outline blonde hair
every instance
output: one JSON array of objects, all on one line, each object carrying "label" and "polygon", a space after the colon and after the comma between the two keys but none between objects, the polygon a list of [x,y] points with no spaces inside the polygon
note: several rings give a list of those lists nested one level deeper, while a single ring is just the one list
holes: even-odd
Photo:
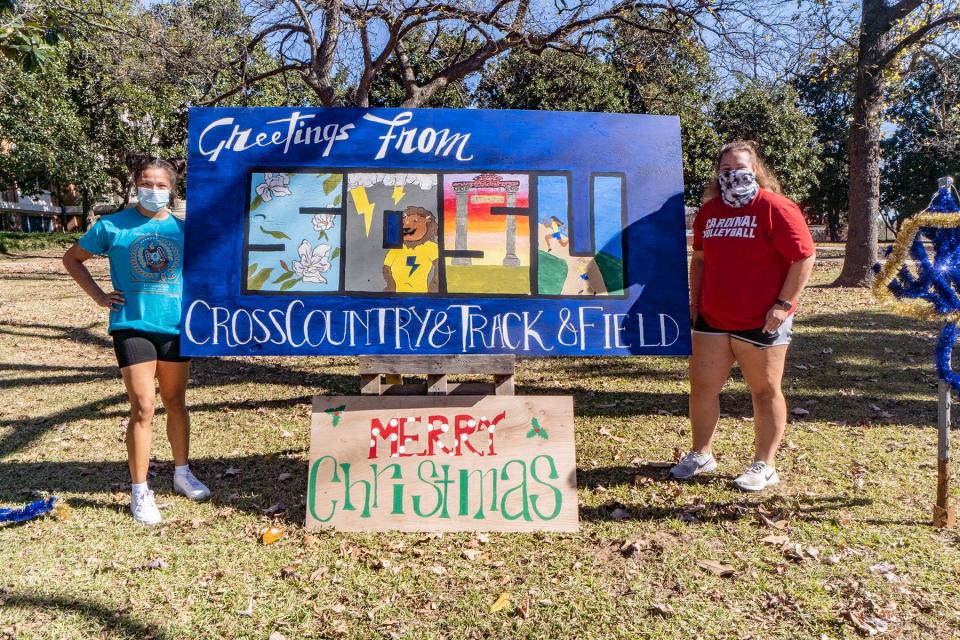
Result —
[{"label": "blonde hair", "polygon": [[[764,160],[757,142],[750,140],[735,140],[722,146],[715,158],[714,165],[715,174],[719,172],[719,167],[725,155],[732,152],[744,152],[748,153],[755,168],[756,181],[761,188],[776,193],[782,193],[781,185],[775,175]],[[702,201],[704,203],[720,195],[720,186],[716,175],[713,180],[704,190]]]}]

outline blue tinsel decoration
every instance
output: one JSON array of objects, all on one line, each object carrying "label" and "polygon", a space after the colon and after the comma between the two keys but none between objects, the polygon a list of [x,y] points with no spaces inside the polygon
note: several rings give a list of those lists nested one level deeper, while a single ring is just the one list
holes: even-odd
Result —
[{"label": "blue tinsel decoration", "polygon": [[960,206],[955,199],[950,185],[949,184],[939,188],[927,208],[927,212],[941,213],[960,212]]},{"label": "blue tinsel decoration", "polygon": [[[917,275],[913,274],[905,263],[893,278],[886,287],[899,299],[916,299],[928,301],[939,315],[960,312],[960,228],[951,227],[928,226],[919,228],[908,251]],[[955,323],[947,323],[942,330],[935,353],[936,367],[940,377],[960,393],[960,375],[951,369],[951,355],[960,331]],[[939,188],[924,213],[960,213],[960,206],[954,196],[953,179],[946,176],[939,181]],[[931,244],[933,259],[924,244],[925,240]],[[892,250],[891,246],[885,253],[888,257]],[[879,273],[879,263],[873,269]]]},{"label": "blue tinsel decoration", "polygon": [[9,522],[24,522],[46,514],[52,510],[57,499],[54,495],[48,498],[36,500],[21,508],[0,508],[0,523]]},{"label": "blue tinsel decoration", "polygon": [[[960,311],[960,297],[957,292],[960,288],[960,228],[921,227],[913,240],[909,253],[917,273],[916,278],[906,264],[900,268],[897,275],[888,285],[888,289],[898,298],[920,299],[928,301],[940,315]],[[933,261],[924,245],[924,239],[931,243],[933,251]]]},{"label": "blue tinsel decoration", "polygon": [[956,390],[960,391],[960,375],[952,370],[951,365],[951,355],[958,336],[958,328],[956,324],[952,323],[947,323],[941,332],[936,351],[936,365],[939,376]]}]

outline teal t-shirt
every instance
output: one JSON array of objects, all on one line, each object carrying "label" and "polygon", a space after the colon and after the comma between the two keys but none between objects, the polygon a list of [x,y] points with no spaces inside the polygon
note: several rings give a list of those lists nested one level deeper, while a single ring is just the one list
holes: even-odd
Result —
[{"label": "teal t-shirt", "polygon": [[111,310],[109,328],[111,333],[117,330],[136,330],[155,333],[180,334],[184,222],[169,213],[164,219],[147,218],[134,207],[101,217],[78,241],[80,247],[91,253],[108,257],[113,288],[123,293],[125,302],[119,310]]}]

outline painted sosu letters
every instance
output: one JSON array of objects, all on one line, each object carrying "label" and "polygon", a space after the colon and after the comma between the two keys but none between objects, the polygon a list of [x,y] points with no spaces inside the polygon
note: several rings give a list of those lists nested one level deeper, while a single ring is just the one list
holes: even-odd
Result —
[{"label": "painted sosu letters", "polygon": [[[188,183],[184,265],[183,350],[184,355],[516,354],[521,355],[689,355],[683,189],[678,119],[671,117],[615,114],[429,109],[191,108],[188,147],[191,177]],[[753,223],[739,220],[713,232],[750,237]],[[160,266],[166,256],[156,251],[142,257],[151,268]]]}]

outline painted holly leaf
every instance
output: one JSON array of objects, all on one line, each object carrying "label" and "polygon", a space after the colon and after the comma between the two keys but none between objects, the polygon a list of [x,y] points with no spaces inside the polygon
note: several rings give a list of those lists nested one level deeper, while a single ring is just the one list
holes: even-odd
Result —
[{"label": "painted holly leaf", "polygon": [[342,416],[342,412],[345,410],[346,406],[345,405],[341,405],[336,407],[330,407],[324,411],[331,416],[333,421],[332,426],[337,427]]},{"label": "painted holly leaf", "polygon": [[540,425],[540,424],[535,416],[531,421],[532,428],[527,432],[526,437],[531,438],[535,436],[538,436],[546,440],[549,436],[546,429]]},{"label": "painted holly leaf", "polygon": [[261,224],[260,230],[264,233],[278,239],[291,239],[288,235],[281,231],[271,230],[265,229]]}]

